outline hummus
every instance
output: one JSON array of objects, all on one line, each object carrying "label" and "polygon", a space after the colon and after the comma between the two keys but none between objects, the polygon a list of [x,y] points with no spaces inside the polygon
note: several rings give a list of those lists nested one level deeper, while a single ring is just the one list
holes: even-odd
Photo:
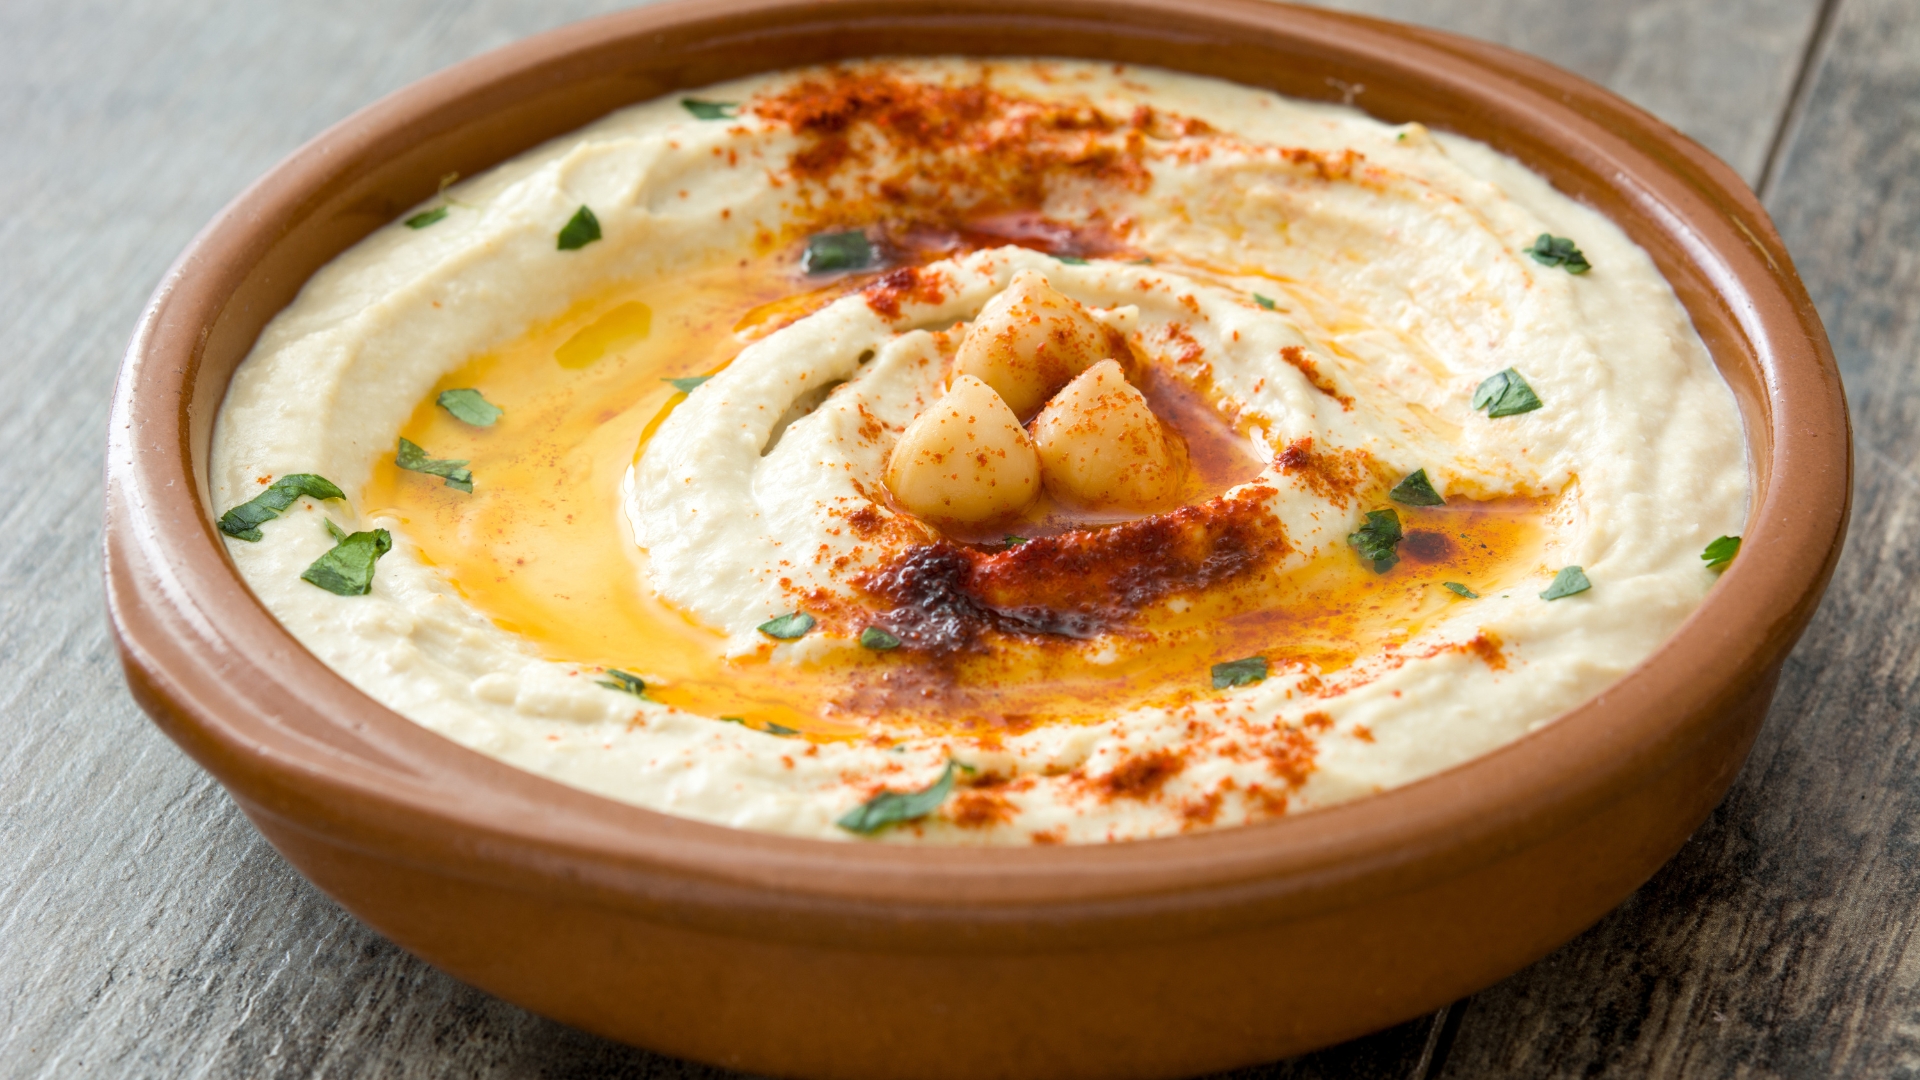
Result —
[{"label": "hummus", "polygon": [[228,530],[231,557],[260,600],[304,645],[375,700],[462,745],[585,791],[702,821],[823,839],[1014,844],[1135,839],[1268,819],[1386,790],[1490,752],[1593,696],[1657,648],[1716,581],[1701,552],[1745,523],[1749,480],[1737,406],[1667,282],[1619,228],[1511,160],[1473,141],[1191,75],[1066,61],[890,60],[756,77],[629,108],[444,191],[335,259],[273,320],[233,379],[213,434],[212,501],[225,513],[282,481],[286,496]]}]

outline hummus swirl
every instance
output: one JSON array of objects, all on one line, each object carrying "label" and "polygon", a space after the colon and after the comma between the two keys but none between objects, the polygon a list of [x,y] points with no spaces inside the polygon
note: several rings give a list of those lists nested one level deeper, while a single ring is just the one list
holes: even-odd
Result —
[{"label": "hummus swirl", "polygon": [[[383,228],[316,275],[238,370],[216,425],[211,480],[217,509],[245,503],[277,476],[324,474],[346,498],[299,505],[228,548],[256,595],[305,645],[378,701],[468,747],[604,796],[721,824],[829,839],[858,838],[839,822],[874,795],[953,785],[932,811],[870,834],[887,842],[1034,843],[1134,839],[1261,820],[1389,789],[1489,752],[1599,692],[1672,634],[1715,582],[1699,552],[1743,525],[1749,488],[1735,402],[1666,281],[1621,229],[1483,144],[1190,75],[1063,61],[891,60],[757,77],[627,109],[443,193],[434,222]],[[1092,507],[1040,494],[1012,513],[961,523],[914,514],[888,483],[901,437],[959,384],[955,360],[1002,293],[1039,284],[1071,306],[1160,421],[1181,464],[1178,489],[1152,505]],[[626,571],[547,591],[632,594],[705,637],[699,672],[641,645],[623,662],[547,640],[498,608],[461,549],[486,545],[476,510],[575,525],[568,498],[601,508],[585,544],[624,551]],[[335,596],[299,576],[334,543],[312,515],[393,537],[367,595]],[[565,430],[565,415],[591,430],[547,455],[561,495],[515,489],[504,441],[518,423]],[[460,449],[474,492],[393,466],[396,437]],[[477,386],[507,409],[499,434],[460,430],[431,404],[449,386]],[[710,320],[660,298],[758,274],[774,302],[712,300]],[[869,258],[844,272],[806,275],[798,253],[819,234],[858,238]],[[484,381],[524,353],[552,393],[522,401]],[[701,688],[805,701],[799,712],[727,714]],[[1539,407],[1489,410],[1483,384],[1520,379]],[[585,206],[603,239],[569,249],[554,236]],[[1549,236],[1574,239],[1584,273],[1532,251]],[[1394,522],[1384,558],[1365,539],[1386,510]],[[1551,585],[1569,567],[1591,587],[1562,597]]]}]

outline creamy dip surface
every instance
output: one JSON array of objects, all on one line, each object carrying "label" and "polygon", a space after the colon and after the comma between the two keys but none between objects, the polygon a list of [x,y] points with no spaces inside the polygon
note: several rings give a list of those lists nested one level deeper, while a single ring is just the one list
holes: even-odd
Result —
[{"label": "creamy dip surface", "polygon": [[[234,377],[216,424],[210,480],[221,513],[292,474],[324,476],[344,497],[300,499],[227,547],[253,592],[305,646],[369,695],[427,729],[502,761],[616,800],[724,825],[827,839],[976,844],[1098,842],[1242,824],[1378,793],[1490,752],[1591,697],[1654,651],[1715,583],[1702,550],[1745,524],[1749,470],[1735,401],[1665,279],[1618,227],[1484,144],[1217,81],[1143,68],[1060,61],[878,60],[757,77],[631,107],[446,190],[334,260],[273,320]],[[337,536],[377,530],[390,540],[365,594],[313,583],[315,561],[371,552],[374,539]],[[502,412],[495,422],[441,403],[446,390],[472,390]]]}]

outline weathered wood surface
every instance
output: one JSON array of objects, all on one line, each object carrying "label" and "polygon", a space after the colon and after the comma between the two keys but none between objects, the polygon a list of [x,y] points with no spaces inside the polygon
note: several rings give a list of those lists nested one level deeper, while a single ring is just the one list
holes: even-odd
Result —
[{"label": "weathered wood surface", "polygon": [[[0,1076],[584,1076],[719,1079],[727,1074],[600,1042],[482,995],[407,957],[346,915],[279,861],[218,788],[151,728],[125,694],[104,627],[97,569],[100,455],[112,372],[144,299],[174,254],[220,205],[297,143],[367,101],[433,69],[520,36],[619,5],[611,0],[335,0],[327,4],[246,4],[236,0],[11,0],[0,8],[0,519],[14,551],[0,572]],[[1238,1073],[1235,1078],[1913,1075],[1920,1072],[1920,962],[1908,954],[1920,877],[1920,744],[1912,735],[1920,634],[1910,582],[1920,569],[1920,139],[1920,4],[1910,0],[1367,0],[1340,6],[1456,29],[1534,52],[1612,86],[1700,138],[1763,189],[1834,336],[1856,412],[1859,464],[1855,526],[1832,593],[1787,671],[1775,710],[1736,789],[1680,856],[1620,910],[1542,963],[1433,1017],[1308,1057]]]}]

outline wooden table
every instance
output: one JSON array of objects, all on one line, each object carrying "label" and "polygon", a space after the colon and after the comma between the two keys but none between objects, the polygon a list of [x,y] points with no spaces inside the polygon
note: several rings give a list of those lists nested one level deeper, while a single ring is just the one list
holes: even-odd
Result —
[{"label": "wooden table", "polygon": [[[319,2],[10,0],[0,8],[0,528],[10,551],[0,570],[0,1076],[721,1077],[729,1074],[605,1043],[494,1000],[415,961],[355,921],[284,865],[213,782],[154,730],[126,696],[105,626],[99,580],[100,469],[109,387],[131,327],[168,262],[218,207],[298,143],[375,97],[442,66],[529,33],[617,6],[615,0],[334,0]],[[1697,137],[1752,181],[1772,212],[1829,327],[1854,407],[1859,476],[1851,538],[1830,594],[1786,671],[1772,715],[1732,793],[1675,860],[1618,910],[1543,962],[1438,1014],[1316,1055],[1239,1072],[1234,1077],[1912,1076],[1920,1058],[1920,744],[1907,724],[1920,715],[1920,605],[1911,600],[1920,572],[1920,0],[1363,0],[1347,6],[1491,38],[1543,56],[1617,89]]]}]

